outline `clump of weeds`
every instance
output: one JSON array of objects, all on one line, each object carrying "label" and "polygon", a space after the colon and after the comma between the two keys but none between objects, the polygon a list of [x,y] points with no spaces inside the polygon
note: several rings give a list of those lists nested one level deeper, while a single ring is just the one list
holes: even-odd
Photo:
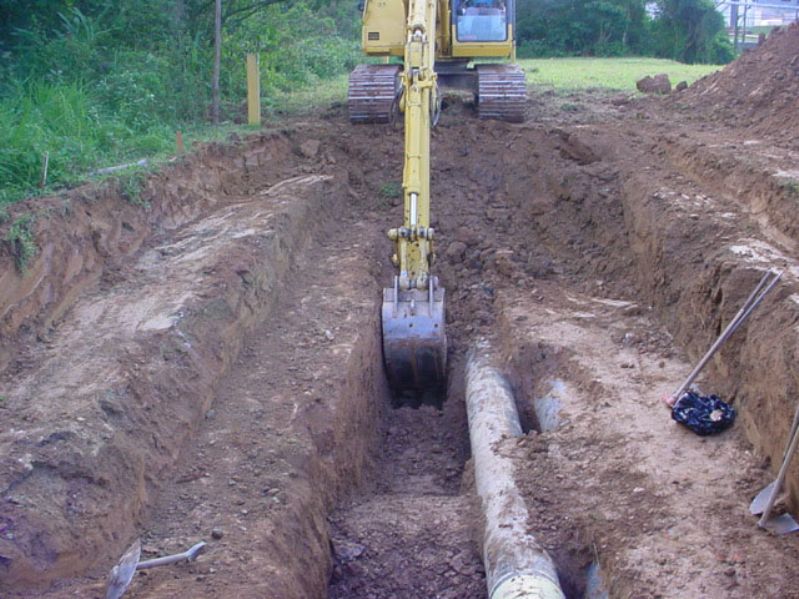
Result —
[{"label": "clump of weeds", "polygon": [[142,193],[144,186],[146,174],[139,171],[119,176],[119,184],[121,193],[125,200],[135,206],[146,208],[150,207],[149,202],[142,198]]},{"label": "clump of weeds", "polygon": [[35,219],[34,214],[26,214],[17,218],[10,227],[6,235],[5,239],[15,260],[15,265],[18,271],[22,274],[26,272],[30,262],[39,250],[34,238],[33,227]]}]

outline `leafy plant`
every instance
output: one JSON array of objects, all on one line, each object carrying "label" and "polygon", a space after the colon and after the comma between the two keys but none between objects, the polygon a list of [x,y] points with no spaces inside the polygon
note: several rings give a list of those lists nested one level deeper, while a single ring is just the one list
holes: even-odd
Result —
[{"label": "leafy plant", "polygon": [[15,260],[15,265],[17,269],[21,274],[25,273],[31,259],[35,256],[38,251],[35,241],[32,228],[35,220],[33,214],[26,214],[16,219],[9,229],[6,236],[6,241]]},{"label": "leafy plant", "polygon": [[384,198],[389,199],[394,199],[398,198],[402,196],[402,188],[401,184],[397,181],[392,180],[386,182],[381,186],[379,190],[379,194]]},{"label": "leafy plant", "polygon": [[141,197],[145,179],[145,174],[139,171],[122,175],[118,178],[121,194],[128,202],[134,205],[146,208],[150,207],[149,203]]}]

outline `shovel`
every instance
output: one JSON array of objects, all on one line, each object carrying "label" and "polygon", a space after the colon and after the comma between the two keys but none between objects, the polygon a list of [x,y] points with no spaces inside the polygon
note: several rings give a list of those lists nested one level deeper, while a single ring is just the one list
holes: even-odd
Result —
[{"label": "shovel", "polygon": [[[761,490],[752,501],[749,508],[751,515],[761,515],[764,511],[770,497],[778,481],[775,479]],[[797,407],[791,427],[788,434],[788,441],[782,460],[785,461],[791,441],[799,424],[799,403]]]},{"label": "shovel", "polygon": [[671,409],[690,386],[713,356],[733,333],[738,329],[782,277],[782,272],[769,269],[765,273],[755,288],[725,329],[687,378],[673,394],[663,398],[664,403]]},{"label": "shovel", "polygon": [[123,555],[118,564],[113,567],[109,575],[106,599],[120,599],[128,588],[136,571],[174,563],[185,560],[192,561],[204,550],[206,543],[202,542],[197,543],[185,552],[139,562],[142,547],[138,538]]},{"label": "shovel", "polygon": [[776,480],[766,487],[755,499],[749,509],[754,513],[753,508],[755,503],[764,491],[771,490],[766,495],[766,503],[762,511],[762,515],[758,523],[759,527],[778,535],[784,535],[792,532],[799,531],[799,524],[791,515],[786,513],[776,517],[771,518],[771,512],[785,478],[790,461],[799,443],[799,427],[795,426],[799,415],[799,408],[794,421],[793,430]]}]

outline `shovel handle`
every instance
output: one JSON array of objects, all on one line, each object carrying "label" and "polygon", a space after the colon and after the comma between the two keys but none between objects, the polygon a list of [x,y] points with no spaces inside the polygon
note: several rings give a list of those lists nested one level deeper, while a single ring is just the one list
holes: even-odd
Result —
[{"label": "shovel handle", "polygon": [[[680,387],[665,401],[669,407],[673,406],[681,397],[717,351],[748,317],[757,305],[763,300],[765,296],[781,278],[782,273],[769,269],[764,275],[731,321]],[[767,284],[767,282],[773,274],[774,278]]]},{"label": "shovel handle", "polygon": [[788,466],[799,442],[799,429],[794,429],[790,442],[786,450],[782,464],[773,489],[762,515],[758,523],[758,527],[765,528],[770,516],[771,511],[784,481]]},{"label": "shovel handle", "polygon": [[206,543],[201,541],[186,551],[181,553],[147,560],[139,562],[136,569],[139,570],[170,564],[185,560],[192,561],[204,550]]}]

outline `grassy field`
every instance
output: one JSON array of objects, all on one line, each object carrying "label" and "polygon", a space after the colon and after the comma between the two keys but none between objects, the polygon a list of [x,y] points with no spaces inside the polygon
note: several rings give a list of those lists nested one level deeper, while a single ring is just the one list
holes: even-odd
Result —
[{"label": "grassy field", "polygon": [[327,106],[336,102],[346,102],[349,74],[343,74],[332,78],[323,80],[312,87],[297,90],[290,93],[275,93],[275,100],[267,106],[266,118],[271,119],[279,115],[304,114],[320,107]]},{"label": "grassy field", "polygon": [[578,58],[529,59],[518,60],[527,75],[528,84],[565,92],[594,88],[623,91],[635,91],[635,82],[647,75],[667,73],[674,84],[684,80],[690,84],[703,76],[716,71],[723,67],[712,65],[688,65],[669,60],[650,58]]},{"label": "grassy field", "polygon": [[[667,73],[674,84],[684,80],[690,84],[703,76],[719,70],[724,65],[689,65],[670,60],[651,58],[574,58],[522,59],[518,61],[526,72],[528,85],[546,87],[565,92],[598,88],[607,90],[634,91],[636,81],[647,75]],[[297,114],[335,102],[346,102],[348,75],[342,75],[322,82],[312,88],[299,90],[291,93],[278,95],[275,102],[267,108],[281,114]]]}]

